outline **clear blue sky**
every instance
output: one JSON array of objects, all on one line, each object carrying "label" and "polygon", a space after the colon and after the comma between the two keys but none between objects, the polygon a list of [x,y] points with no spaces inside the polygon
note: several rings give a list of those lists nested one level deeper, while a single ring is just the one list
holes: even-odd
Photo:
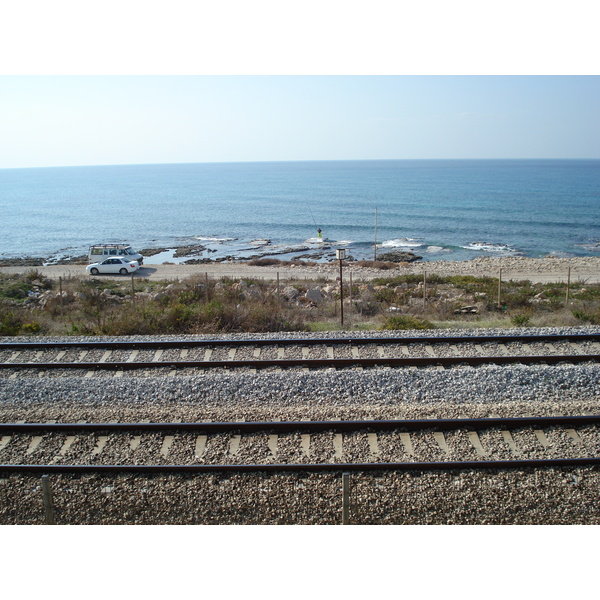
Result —
[{"label": "clear blue sky", "polygon": [[489,158],[600,158],[600,76],[1,76],[0,87],[0,168],[14,167],[149,163],[355,159]]}]

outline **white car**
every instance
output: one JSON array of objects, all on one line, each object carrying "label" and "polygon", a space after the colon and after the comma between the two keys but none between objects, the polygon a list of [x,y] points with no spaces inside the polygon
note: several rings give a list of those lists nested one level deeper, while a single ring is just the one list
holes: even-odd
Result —
[{"label": "white car", "polygon": [[134,260],[128,260],[124,258],[112,257],[98,263],[93,263],[87,266],[85,271],[92,275],[104,274],[102,273],[114,274],[119,273],[123,275],[127,275],[136,271],[140,268],[138,262]]}]

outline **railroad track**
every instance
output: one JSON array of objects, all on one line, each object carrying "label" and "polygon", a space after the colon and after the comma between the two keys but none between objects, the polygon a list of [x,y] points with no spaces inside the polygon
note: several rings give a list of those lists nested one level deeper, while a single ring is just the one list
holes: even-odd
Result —
[{"label": "railroad track", "polygon": [[301,339],[277,339],[150,341],[28,342],[0,342],[0,373],[11,371],[13,376],[26,369],[41,371],[66,369],[90,372],[110,371],[151,370],[159,368],[180,369],[295,368],[314,369],[388,366],[393,367],[414,367],[495,364],[545,364],[596,362],[600,361],[600,334],[573,334],[567,335],[550,334],[544,335],[466,336],[436,337],[393,337]]},{"label": "railroad track", "polygon": [[510,418],[361,421],[234,422],[224,423],[0,423],[0,474],[94,473],[121,473],[306,472],[434,471],[464,469],[474,470],[489,469],[497,470],[533,468],[599,466],[600,415]]}]

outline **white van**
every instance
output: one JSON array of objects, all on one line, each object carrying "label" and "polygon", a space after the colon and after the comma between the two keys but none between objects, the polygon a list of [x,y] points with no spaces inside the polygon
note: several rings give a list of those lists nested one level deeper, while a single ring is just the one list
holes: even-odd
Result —
[{"label": "white van", "polygon": [[90,263],[100,262],[106,258],[111,257],[125,257],[130,260],[136,260],[141,266],[143,262],[143,256],[140,254],[135,252],[129,244],[97,244],[96,245],[90,246],[88,258]]}]

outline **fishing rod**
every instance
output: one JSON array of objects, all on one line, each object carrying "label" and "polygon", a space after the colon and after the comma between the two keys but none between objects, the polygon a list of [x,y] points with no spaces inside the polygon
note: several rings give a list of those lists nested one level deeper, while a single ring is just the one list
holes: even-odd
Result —
[{"label": "fishing rod", "polygon": [[311,209],[309,205],[309,211],[313,220],[319,238],[322,238],[322,232],[320,228],[318,226],[315,219]]}]

